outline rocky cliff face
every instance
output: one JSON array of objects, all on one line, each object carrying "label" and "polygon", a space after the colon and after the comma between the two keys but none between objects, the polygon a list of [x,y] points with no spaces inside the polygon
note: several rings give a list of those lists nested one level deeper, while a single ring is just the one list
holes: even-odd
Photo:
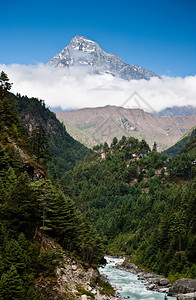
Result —
[{"label": "rocky cliff face", "polygon": [[142,79],[148,80],[152,77],[157,77],[158,75],[151,71],[146,70],[140,66],[127,64],[116,55],[114,54],[107,53],[100,48],[98,44],[93,41],[81,36],[77,36],[71,40],[70,44],[66,47],[60,52],[55,55],[48,63],[49,66],[54,66],[72,69],[70,68],[79,67],[87,73],[108,74],[125,79],[126,80],[137,79],[135,80]]}]

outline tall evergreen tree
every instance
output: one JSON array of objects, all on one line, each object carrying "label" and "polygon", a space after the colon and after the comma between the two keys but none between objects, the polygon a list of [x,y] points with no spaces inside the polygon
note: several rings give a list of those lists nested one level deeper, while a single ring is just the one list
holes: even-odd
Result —
[{"label": "tall evergreen tree", "polygon": [[3,300],[25,300],[27,299],[26,296],[24,285],[22,280],[17,272],[16,268],[13,266],[11,266],[9,270],[2,275],[0,282],[0,298],[1,296]]},{"label": "tall evergreen tree", "polygon": [[5,258],[5,263],[7,268],[11,267],[13,265],[17,270],[20,274],[24,271],[27,266],[28,262],[28,258],[25,252],[16,240],[9,240],[11,241],[7,241],[4,252]]},{"label": "tall evergreen tree", "polygon": [[31,141],[32,153],[33,154],[35,155],[38,163],[42,162],[45,163],[49,160],[50,156],[48,141],[46,134],[46,132],[42,124],[40,122],[39,125],[35,127],[32,131],[30,141]]},{"label": "tall evergreen tree", "polygon": [[3,70],[0,75],[0,97],[6,92],[10,90],[12,85],[13,84],[9,83],[9,79],[7,75]]},{"label": "tall evergreen tree", "polygon": [[51,217],[52,225],[54,236],[58,236],[59,240],[65,249],[72,249],[77,247],[78,245],[78,240],[80,239],[81,233],[81,224],[79,218],[77,214],[76,208],[73,202],[70,198],[66,197],[65,196],[61,191],[58,191],[53,204],[53,208]]}]

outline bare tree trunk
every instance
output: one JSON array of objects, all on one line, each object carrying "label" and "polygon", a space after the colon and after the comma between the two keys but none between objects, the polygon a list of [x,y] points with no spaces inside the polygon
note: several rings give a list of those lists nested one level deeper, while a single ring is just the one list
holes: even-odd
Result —
[{"label": "bare tree trunk", "polygon": [[37,235],[38,227],[36,225],[35,233],[33,239],[35,239]]},{"label": "bare tree trunk", "polygon": [[45,211],[43,206],[43,213],[42,218],[43,216],[42,227],[42,237],[41,246],[43,246],[44,238],[44,233],[45,219]]}]

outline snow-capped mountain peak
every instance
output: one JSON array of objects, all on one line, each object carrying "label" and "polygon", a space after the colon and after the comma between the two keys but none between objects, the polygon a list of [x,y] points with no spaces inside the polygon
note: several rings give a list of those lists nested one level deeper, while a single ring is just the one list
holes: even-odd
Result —
[{"label": "snow-capped mountain peak", "polygon": [[78,50],[76,51],[91,52],[95,51],[99,48],[100,48],[97,43],[86,38],[82,36],[75,36],[71,41],[68,47],[71,49]]},{"label": "snow-capped mountain peak", "polygon": [[158,75],[139,66],[133,65],[129,65],[122,61],[117,55],[113,54],[107,53],[101,49],[97,43],[82,36],[77,36],[72,39],[68,46],[65,47],[61,52],[56,54],[48,63],[49,66],[55,66],[64,68],[83,67],[83,70],[86,66],[86,71],[87,73],[91,72],[99,74],[110,74],[114,76],[122,78],[126,80],[137,79],[144,79],[149,80],[150,78]]}]

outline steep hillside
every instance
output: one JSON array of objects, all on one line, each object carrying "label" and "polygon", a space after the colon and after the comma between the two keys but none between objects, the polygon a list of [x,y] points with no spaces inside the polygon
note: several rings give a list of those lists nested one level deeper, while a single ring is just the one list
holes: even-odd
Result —
[{"label": "steep hillside", "polygon": [[106,142],[110,144],[115,135],[119,140],[124,135],[128,137],[132,136],[133,137],[146,140],[151,147],[156,140],[159,151],[163,151],[177,142],[182,137],[184,133],[192,128],[196,123],[196,115],[182,116],[167,116],[160,117],[146,112],[140,109],[127,109],[122,107],[108,106],[97,108],[88,108],[62,113],[56,113],[58,119],[64,123],[69,133],[77,140],[89,147],[91,147],[97,144]]},{"label": "steep hillside", "polygon": [[165,154],[172,157],[180,154],[184,151],[187,151],[183,148],[186,148],[188,152],[189,150],[187,149],[195,148],[194,139],[195,141],[196,131],[196,126],[190,130],[174,145],[168,149],[164,151],[164,155]]},{"label": "steep hillside", "polygon": [[196,127],[195,127],[192,132],[189,140],[186,144],[182,150],[182,153],[189,153],[187,154],[192,155],[196,157]]},{"label": "steep hillside", "polygon": [[20,120],[25,126],[30,134],[34,128],[38,127],[40,123],[41,123],[46,133],[48,139],[49,149],[51,155],[52,161],[55,166],[58,173],[63,174],[67,170],[72,168],[80,161],[84,158],[88,151],[88,149],[78,142],[73,139],[67,132],[65,126],[62,125],[56,117],[49,109],[45,107],[44,101],[34,98],[30,98],[23,96],[18,95],[15,98],[18,104]]},{"label": "steep hillside", "polygon": [[[103,294],[104,292],[100,284],[104,284],[100,279],[96,269],[97,265],[103,258],[103,245],[100,238],[92,226],[75,206],[73,200],[63,193],[59,186],[51,183],[47,176],[46,168],[47,158],[43,153],[33,152],[35,139],[29,137],[27,129],[21,124],[17,111],[16,99],[8,93],[11,86],[6,74],[2,72],[0,76],[0,226],[0,299],[31,300],[50,300],[77,299],[81,299],[86,295],[93,299],[95,294]],[[43,137],[39,142],[39,148],[43,148],[46,141]],[[114,292],[107,283],[105,288],[109,288],[110,294]],[[39,137],[39,132],[34,132],[35,136]],[[94,290],[94,295],[88,290]],[[63,276],[65,272],[67,277]]]}]

